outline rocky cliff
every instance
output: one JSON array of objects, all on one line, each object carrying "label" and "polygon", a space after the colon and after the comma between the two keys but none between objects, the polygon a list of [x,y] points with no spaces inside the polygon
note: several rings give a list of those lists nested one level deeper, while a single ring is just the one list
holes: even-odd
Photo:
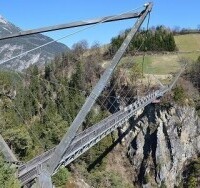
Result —
[{"label": "rocky cliff", "polygon": [[153,104],[151,104],[145,108],[143,112],[138,117],[137,124],[133,119],[130,123],[133,128],[127,137],[124,142],[129,145],[128,150],[128,157],[132,165],[132,169],[136,176],[132,178],[136,185],[146,187],[156,187],[161,186],[171,187],[178,186],[182,180],[182,174],[185,167],[191,160],[197,158],[200,153],[200,120],[196,114],[195,109],[190,107],[185,107],[173,106],[162,108]]},{"label": "rocky cliff", "polygon": [[[112,145],[94,161],[100,164],[101,162],[107,158],[107,163],[103,177],[98,176],[98,186],[91,184],[91,177],[92,177],[103,172],[99,171],[86,177],[87,171],[82,172],[77,170],[77,164],[73,171],[75,179],[69,181],[69,183],[73,182],[78,187],[121,187],[128,188],[137,187],[150,188],[154,187],[167,188],[172,188],[177,187],[181,188],[186,187],[197,187],[200,183],[199,175],[200,171],[200,163],[199,159],[200,153],[200,120],[194,108],[188,106],[183,107],[177,105],[163,106],[159,104],[150,104],[134,116],[119,130],[118,136],[114,141]],[[197,186],[189,186],[189,179],[192,161],[198,158],[195,163],[199,166],[192,180]],[[111,174],[117,174],[120,179],[114,186],[111,186],[110,179],[105,174],[109,172]],[[82,181],[82,178],[85,183],[80,186],[77,182]]]}]

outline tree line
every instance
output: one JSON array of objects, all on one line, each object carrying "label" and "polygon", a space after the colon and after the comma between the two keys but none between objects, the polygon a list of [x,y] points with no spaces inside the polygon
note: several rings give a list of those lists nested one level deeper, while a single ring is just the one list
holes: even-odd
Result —
[{"label": "tree line", "polygon": [[[126,52],[128,54],[134,54],[136,50],[137,51],[151,51],[155,52],[168,51],[174,51],[176,50],[176,46],[174,38],[172,31],[163,26],[158,26],[155,28],[150,28],[149,30],[141,29],[131,42]],[[128,33],[129,33],[130,29],[128,29],[123,32],[117,36],[112,38],[110,44],[109,49],[106,55],[113,55],[118,50]]]}]

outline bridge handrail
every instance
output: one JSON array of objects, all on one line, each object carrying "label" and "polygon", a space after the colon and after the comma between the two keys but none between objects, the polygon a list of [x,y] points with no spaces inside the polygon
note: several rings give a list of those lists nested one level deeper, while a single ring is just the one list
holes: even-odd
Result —
[{"label": "bridge handrail", "polygon": [[[91,127],[89,131],[86,128],[85,132],[86,134],[83,133],[78,136],[77,136],[76,140],[74,140],[68,149],[65,153],[61,162],[59,163],[61,164],[69,157],[76,153],[81,146],[83,147],[96,138],[100,135],[104,133],[122,120],[123,118],[126,122],[129,118],[131,112],[131,116],[140,108],[141,108],[152,102],[152,101],[156,99],[158,92],[153,92],[148,95],[136,101],[117,113],[113,114],[105,119]],[[19,178],[30,171],[36,167],[40,168],[39,167],[48,161],[51,155],[51,153],[55,148],[52,149],[37,157],[30,161],[30,163],[24,164],[27,166],[22,168],[19,168]],[[33,177],[35,178],[37,175],[36,173]],[[113,123],[115,124],[111,124],[111,122]]]}]

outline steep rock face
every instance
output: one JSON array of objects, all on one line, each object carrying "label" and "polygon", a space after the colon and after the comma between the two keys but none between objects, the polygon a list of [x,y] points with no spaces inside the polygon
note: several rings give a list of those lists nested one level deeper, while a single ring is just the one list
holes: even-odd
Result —
[{"label": "steep rock face", "polygon": [[183,170],[185,166],[190,160],[195,158],[199,155],[200,151],[200,121],[193,108],[189,107],[182,107],[174,106],[167,109],[159,109],[153,105],[149,105],[139,117],[138,121],[136,125],[133,124],[136,122],[130,122],[134,127],[131,134],[129,134],[129,140],[133,140],[129,143],[128,156],[133,166],[133,170],[138,176],[133,180],[138,183],[144,187],[148,187],[165,185],[168,187],[172,187],[176,186],[180,183]]},{"label": "steep rock face", "polygon": [[[21,57],[8,61],[7,60],[22,53],[37,47],[44,44],[51,42],[52,40],[51,38],[41,34],[37,34],[33,35],[17,38],[2,40],[0,42],[0,67],[9,68],[20,70],[26,68],[30,65],[35,63],[38,64],[43,64],[48,61],[52,59],[56,54],[69,50],[69,48],[65,45],[61,43],[57,42],[52,43],[48,45],[34,51],[32,51]],[[2,37],[21,32],[21,29],[17,27],[13,24],[8,21],[0,15],[0,37]]]}]

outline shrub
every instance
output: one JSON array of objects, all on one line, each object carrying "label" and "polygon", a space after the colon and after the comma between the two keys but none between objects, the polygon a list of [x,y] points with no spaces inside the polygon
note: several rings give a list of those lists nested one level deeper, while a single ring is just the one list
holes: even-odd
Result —
[{"label": "shrub", "polygon": [[64,168],[60,168],[58,172],[52,177],[53,184],[56,186],[64,186],[67,182],[70,176],[70,173],[67,168],[63,167]]},{"label": "shrub", "polygon": [[174,95],[173,97],[174,101],[180,104],[183,104],[185,100],[186,96],[185,92],[182,86],[178,86],[173,89]]}]

